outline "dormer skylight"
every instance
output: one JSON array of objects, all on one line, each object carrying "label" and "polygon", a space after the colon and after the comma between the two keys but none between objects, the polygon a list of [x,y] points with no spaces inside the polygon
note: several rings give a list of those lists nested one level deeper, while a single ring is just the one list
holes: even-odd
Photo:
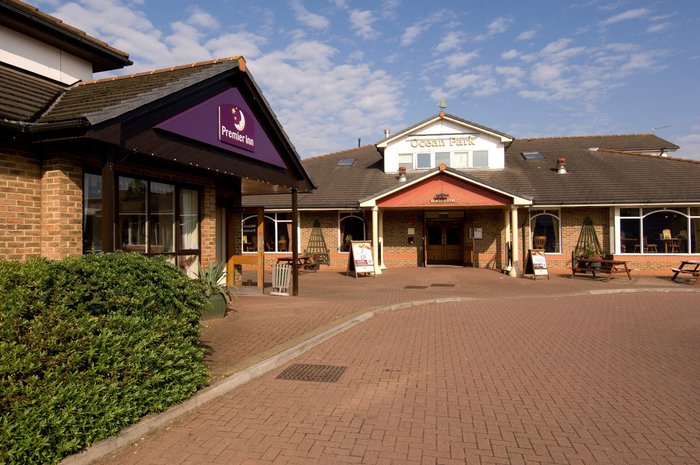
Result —
[{"label": "dormer skylight", "polygon": [[344,158],[346,159],[341,159],[337,162],[336,166],[353,166],[356,160],[355,158]]},{"label": "dormer skylight", "polygon": [[538,152],[522,152],[521,154],[524,160],[535,160],[544,159],[544,155],[542,153]]}]

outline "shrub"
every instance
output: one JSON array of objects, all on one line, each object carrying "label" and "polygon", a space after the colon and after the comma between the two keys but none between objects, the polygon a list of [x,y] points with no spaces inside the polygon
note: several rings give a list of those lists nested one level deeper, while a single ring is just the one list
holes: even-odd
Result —
[{"label": "shrub", "polygon": [[33,259],[25,263],[0,261],[0,423],[0,464],[53,464],[96,441],[109,437],[147,414],[160,411],[191,396],[206,381],[206,369],[199,341],[199,313],[207,302],[200,283],[189,279],[162,259],[145,257],[137,254],[113,253],[70,258],[60,261]]}]

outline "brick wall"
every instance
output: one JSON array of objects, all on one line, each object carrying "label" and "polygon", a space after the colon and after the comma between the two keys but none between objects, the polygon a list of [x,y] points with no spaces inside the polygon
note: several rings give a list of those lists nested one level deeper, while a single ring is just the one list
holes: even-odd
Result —
[{"label": "brick wall", "polygon": [[0,149],[0,206],[0,259],[24,260],[33,256],[39,256],[41,252],[41,162],[37,157],[33,157],[30,153],[19,150]]},{"label": "brick wall", "polygon": [[[4,149],[0,154],[0,258],[19,260],[40,256],[57,259],[82,253],[82,239],[83,201],[82,192],[83,174],[86,164],[95,172],[99,172],[99,165],[88,157],[82,157],[56,152],[41,159],[29,151]],[[120,174],[200,187],[202,204],[200,232],[202,261],[206,263],[216,257],[216,194],[214,181],[203,177],[168,172],[161,169],[133,164],[116,165],[114,170]]]}]

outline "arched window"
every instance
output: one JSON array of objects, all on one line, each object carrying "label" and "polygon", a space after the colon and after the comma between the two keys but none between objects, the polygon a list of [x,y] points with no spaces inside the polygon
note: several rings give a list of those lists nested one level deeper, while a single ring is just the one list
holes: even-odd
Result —
[{"label": "arched window", "polygon": [[530,245],[531,248],[535,248],[533,242],[535,236],[539,236],[546,237],[544,248],[545,253],[561,253],[560,228],[559,210],[540,210],[531,212],[530,227],[531,232]]},{"label": "arched window", "polygon": [[357,212],[351,213],[339,213],[339,252],[349,252],[350,248],[350,241],[365,240],[365,222],[361,213]]}]

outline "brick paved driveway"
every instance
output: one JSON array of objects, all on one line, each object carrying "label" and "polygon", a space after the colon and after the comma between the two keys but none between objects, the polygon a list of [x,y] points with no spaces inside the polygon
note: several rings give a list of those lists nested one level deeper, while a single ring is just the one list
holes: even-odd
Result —
[{"label": "brick paved driveway", "polygon": [[337,383],[324,383],[275,379],[284,367],[253,381],[179,419],[175,423],[118,452],[101,464],[181,465],[188,464],[699,464],[700,456],[700,294],[657,291],[595,295],[503,297],[416,307],[382,314],[348,330],[299,357],[294,362],[348,367]]}]

